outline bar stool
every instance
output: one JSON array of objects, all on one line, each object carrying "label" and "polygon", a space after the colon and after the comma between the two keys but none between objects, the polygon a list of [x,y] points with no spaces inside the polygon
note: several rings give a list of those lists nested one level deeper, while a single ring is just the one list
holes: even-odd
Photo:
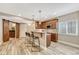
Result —
[{"label": "bar stool", "polygon": [[31,41],[31,37],[30,33],[27,32],[25,33],[26,35],[27,44],[32,44]]},{"label": "bar stool", "polygon": [[[38,47],[39,49],[39,53],[40,51],[40,41],[38,36],[35,36],[33,32],[31,33],[32,41],[32,46],[34,47]],[[35,44],[35,43],[37,39],[38,45]],[[32,52],[37,52],[35,51],[34,51],[31,49]]]}]

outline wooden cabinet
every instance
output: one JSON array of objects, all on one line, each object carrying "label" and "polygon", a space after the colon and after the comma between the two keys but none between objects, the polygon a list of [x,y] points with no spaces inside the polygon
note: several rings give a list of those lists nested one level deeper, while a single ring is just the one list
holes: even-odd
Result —
[{"label": "wooden cabinet", "polygon": [[51,34],[50,34],[48,35],[47,36],[47,42],[46,40],[47,44],[47,47],[49,47],[51,43]]},{"label": "wooden cabinet", "polygon": [[15,31],[11,30],[9,32],[9,37],[11,38],[15,38]]},{"label": "wooden cabinet", "polygon": [[57,24],[57,20],[55,20],[51,22],[51,27],[52,29],[56,29]]},{"label": "wooden cabinet", "polygon": [[47,23],[46,22],[42,22],[42,29],[46,29],[47,27]]},{"label": "wooden cabinet", "polygon": [[54,33],[52,33],[51,36],[51,41],[56,42],[58,41],[58,34]]},{"label": "wooden cabinet", "polygon": [[40,22],[36,22],[36,23],[35,26],[36,24],[36,29],[47,29],[47,26],[50,26],[50,29],[56,29],[57,23],[58,23],[58,19],[53,19],[55,20],[50,20],[41,22],[41,24],[38,23]]},{"label": "wooden cabinet", "polygon": [[58,21],[59,20],[49,20],[51,21],[47,21],[46,24],[48,26],[50,26],[50,29],[56,29],[56,25]]},{"label": "wooden cabinet", "polygon": [[47,47],[49,47],[51,43],[51,41],[56,42],[58,41],[58,34],[54,33],[51,33],[45,37],[47,37]]},{"label": "wooden cabinet", "polygon": [[40,25],[43,25],[38,23],[40,22],[36,21],[35,24],[35,28],[37,29],[41,29],[43,27]]}]

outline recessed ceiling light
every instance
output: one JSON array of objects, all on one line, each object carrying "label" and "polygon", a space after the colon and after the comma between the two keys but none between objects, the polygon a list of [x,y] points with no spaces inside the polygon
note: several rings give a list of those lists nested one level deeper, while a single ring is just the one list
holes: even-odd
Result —
[{"label": "recessed ceiling light", "polygon": [[13,23],[12,22],[12,27],[15,27],[17,25]]},{"label": "recessed ceiling light", "polygon": [[58,13],[54,12],[53,14],[56,15]]},{"label": "recessed ceiling light", "polygon": [[18,14],[18,16],[23,16],[20,14]]},{"label": "recessed ceiling light", "polygon": [[28,25],[30,26],[32,24],[29,23]]}]

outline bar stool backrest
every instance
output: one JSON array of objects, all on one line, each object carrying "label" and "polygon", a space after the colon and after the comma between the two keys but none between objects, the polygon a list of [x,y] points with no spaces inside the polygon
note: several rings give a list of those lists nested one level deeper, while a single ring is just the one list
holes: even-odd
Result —
[{"label": "bar stool backrest", "polygon": [[27,31],[26,33],[25,31],[26,37],[28,35]]},{"label": "bar stool backrest", "polygon": [[31,32],[31,35],[34,39],[34,34],[35,33]]},{"label": "bar stool backrest", "polygon": [[30,37],[30,33],[28,33],[29,38]]}]

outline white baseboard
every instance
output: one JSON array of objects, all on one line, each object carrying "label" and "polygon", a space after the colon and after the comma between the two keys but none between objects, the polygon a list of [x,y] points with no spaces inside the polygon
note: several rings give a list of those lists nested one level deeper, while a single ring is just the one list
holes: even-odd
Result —
[{"label": "white baseboard", "polygon": [[70,43],[68,42],[59,40],[58,42],[69,45],[70,46],[74,47],[79,48],[79,45]]}]

